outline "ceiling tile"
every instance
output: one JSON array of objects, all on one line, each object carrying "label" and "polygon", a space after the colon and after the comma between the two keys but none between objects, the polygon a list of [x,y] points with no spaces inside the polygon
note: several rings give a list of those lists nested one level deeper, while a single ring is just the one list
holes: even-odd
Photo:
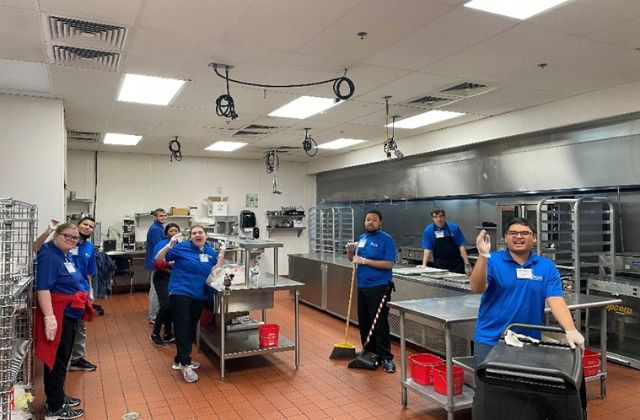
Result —
[{"label": "ceiling tile", "polygon": [[88,69],[58,65],[49,65],[53,85],[55,94],[59,97],[66,98],[90,98],[99,101],[113,101],[117,96],[121,82],[122,74],[114,72]]},{"label": "ceiling tile", "polygon": [[5,7],[0,8],[0,41],[0,58],[28,61],[45,62],[46,60],[45,50],[43,46],[40,31],[40,16],[36,11]]},{"label": "ceiling tile", "polygon": [[21,61],[0,59],[0,89],[5,90],[34,92],[47,93],[51,93],[51,88],[49,82],[49,77],[46,65],[41,63],[37,63]]},{"label": "ceiling tile", "polygon": [[83,20],[96,21],[103,23],[133,25],[136,20],[140,7],[143,2],[142,0],[111,0],[107,1],[101,0],[38,0],[40,5],[40,10],[50,15],[66,17],[75,17]]}]

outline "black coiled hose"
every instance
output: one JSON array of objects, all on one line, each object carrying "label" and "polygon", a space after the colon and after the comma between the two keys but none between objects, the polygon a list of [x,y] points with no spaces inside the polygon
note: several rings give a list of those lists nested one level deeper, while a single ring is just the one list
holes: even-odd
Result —
[{"label": "black coiled hose", "polygon": [[173,138],[175,139],[169,141],[168,147],[171,153],[170,157],[170,161],[173,162],[174,158],[177,161],[182,161],[181,146],[177,136]]}]

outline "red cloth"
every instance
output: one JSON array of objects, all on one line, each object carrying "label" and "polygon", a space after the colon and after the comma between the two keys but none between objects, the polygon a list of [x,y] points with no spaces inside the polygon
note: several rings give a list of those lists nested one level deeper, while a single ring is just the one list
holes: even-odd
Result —
[{"label": "red cloth", "polygon": [[82,319],[86,321],[92,321],[94,314],[93,308],[87,291],[80,291],[73,295],[69,295],[57,293],[51,293],[51,300],[54,313],[58,327],[53,341],[47,340],[45,333],[44,315],[40,307],[36,307],[35,321],[34,326],[35,351],[36,357],[43,361],[52,370],[60,340],[63,324],[64,311],[69,304],[74,309],[84,309],[85,313]]},{"label": "red cloth", "polygon": [[155,270],[161,270],[168,271],[171,269],[171,265],[170,263],[163,259],[164,260],[155,260],[154,265],[155,266],[153,266]]}]

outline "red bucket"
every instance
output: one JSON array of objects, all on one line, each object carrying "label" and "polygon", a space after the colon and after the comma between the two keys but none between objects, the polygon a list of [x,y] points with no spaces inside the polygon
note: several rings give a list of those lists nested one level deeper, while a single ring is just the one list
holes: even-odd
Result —
[{"label": "red bucket", "polygon": [[259,334],[259,342],[260,348],[273,347],[278,345],[279,329],[279,325],[275,324],[262,324],[258,326]]},{"label": "red bucket", "polygon": [[587,348],[584,352],[582,358],[583,368],[587,369],[586,368],[600,365],[600,352]]},{"label": "red bucket", "polygon": [[[433,375],[434,387],[435,391],[446,396],[447,394],[446,365],[441,365],[433,368]],[[464,368],[457,366],[451,366],[453,373],[453,394],[458,395],[462,393],[462,391],[464,380]]]},{"label": "red bucket", "polygon": [[583,366],[583,373],[585,377],[591,377],[597,375],[599,372],[600,366],[599,362],[598,365],[592,366]]},{"label": "red bucket", "polygon": [[433,383],[433,374],[432,370],[434,366],[440,365],[444,363],[443,359],[437,356],[427,353],[420,353],[409,356],[409,363],[412,381],[422,385],[429,385]]}]

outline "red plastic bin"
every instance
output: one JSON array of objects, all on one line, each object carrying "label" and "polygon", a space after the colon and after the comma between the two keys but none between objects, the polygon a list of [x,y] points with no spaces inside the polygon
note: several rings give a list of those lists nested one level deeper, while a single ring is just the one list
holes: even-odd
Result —
[{"label": "red plastic bin", "polygon": [[279,329],[279,325],[275,324],[262,324],[258,326],[259,334],[259,342],[260,348],[274,347],[278,345]]},{"label": "red plastic bin", "polygon": [[600,359],[601,353],[595,350],[590,349],[586,348],[583,354],[582,359],[583,368],[591,367],[600,365]]},{"label": "red plastic bin", "polygon": [[421,385],[429,385],[433,383],[433,367],[443,364],[444,360],[437,356],[427,353],[419,353],[409,356],[409,366],[412,380]]},{"label": "red plastic bin", "polygon": [[[433,368],[433,374],[434,390],[440,394],[447,395],[446,365],[441,365]],[[453,374],[453,394],[458,395],[462,393],[463,386],[464,382],[464,368],[457,366],[451,366]]]},{"label": "red plastic bin", "polygon": [[585,377],[589,377],[597,375],[599,372],[600,366],[599,362],[598,365],[592,366],[583,366],[583,373]]}]

